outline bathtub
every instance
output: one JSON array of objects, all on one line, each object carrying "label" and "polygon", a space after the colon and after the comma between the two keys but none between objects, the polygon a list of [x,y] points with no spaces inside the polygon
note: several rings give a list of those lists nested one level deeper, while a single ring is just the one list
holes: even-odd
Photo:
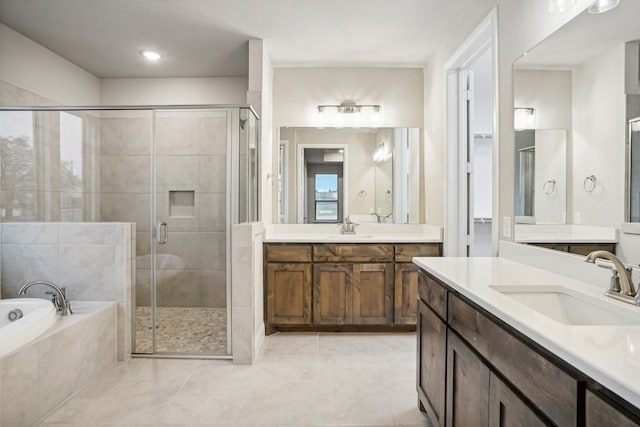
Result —
[{"label": "bathtub", "polygon": [[[13,298],[0,300],[0,357],[17,349],[36,338],[50,328],[56,322],[56,311],[51,301],[45,299],[35,298]],[[17,309],[23,312],[23,317],[12,322],[8,319],[10,311]]]}]

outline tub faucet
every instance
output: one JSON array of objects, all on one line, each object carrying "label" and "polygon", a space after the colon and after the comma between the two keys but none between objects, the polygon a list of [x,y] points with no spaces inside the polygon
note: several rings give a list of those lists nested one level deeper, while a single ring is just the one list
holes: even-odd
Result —
[{"label": "tub faucet", "polygon": [[[609,288],[604,295],[623,301],[635,304],[640,306],[640,292],[636,291],[635,287],[632,280],[632,268],[624,265],[615,255],[610,252],[602,250],[598,250],[592,252],[587,255],[585,261],[591,263],[595,263],[598,267],[607,268],[612,271],[612,275]],[[596,259],[603,259],[610,261],[611,265],[596,263]]]},{"label": "tub faucet", "polygon": [[66,298],[66,287],[59,287],[51,282],[45,281],[33,281],[22,286],[18,292],[18,295],[26,295],[26,291],[33,285],[44,285],[52,288],[54,292],[48,291],[47,294],[53,295],[52,300],[53,304],[56,306],[56,310],[64,316],[68,315],[73,314],[70,306],[70,302]]}]

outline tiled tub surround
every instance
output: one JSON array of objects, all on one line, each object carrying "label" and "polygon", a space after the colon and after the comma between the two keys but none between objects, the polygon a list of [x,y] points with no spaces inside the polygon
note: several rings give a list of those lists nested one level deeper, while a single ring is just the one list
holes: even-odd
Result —
[{"label": "tiled tub surround", "polygon": [[341,234],[341,224],[274,224],[265,227],[264,242],[274,243],[279,242],[301,243],[312,242],[338,242],[369,243],[378,242],[409,243],[413,242],[438,243],[442,242],[442,228],[424,224],[363,224],[357,225],[355,235],[347,235]]},{"label": "tiled tub surround", "polygon": [[[135,283],[135,260],[133,256],[135,245],[135,224],[127,223],[1,223],[2,261],[2,298],[15,298],[19,289],[25,283],[36,280],[46,280],[67,288],[67,295],[72,304],[76,301],[109,301],[117,303],[117,336],[118,360],[125,360],[131,355],[132,329],[132,308],[135,303],[133,298]],[[28,290],[28,296],[48,298],[44,293],[48,288],[35,286]]]},{"label": "tiled tub surround", "polygon": [[53,326],[37,339],[0,358],[0,425],[14,427],[31,426],[84,386],[95,378],[116,361],[116,304],[112,302],[88,302],[72,301],[74,314],[70,316],[59,316]]}]

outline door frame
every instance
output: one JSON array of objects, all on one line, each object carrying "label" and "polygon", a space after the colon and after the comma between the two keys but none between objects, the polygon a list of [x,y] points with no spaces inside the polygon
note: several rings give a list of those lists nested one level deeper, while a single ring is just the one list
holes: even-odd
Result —
[{"label": "door frame", "polygon": [[[492,161],[493,165],[492,178],[492,209],[494,218],[499,218],[499,135],[498,102],[499,98],[498,75],[498,12],[496,6],[491,11],[459,47],[445,64],[444,69],[445,103],[445,214],[443,249],[443,256],[466,256],[467,248],[461,246],[462,239],[461,230],[465,229],[469,214],[463,210],[460,201],[467,196],[462,184],[462,177],[466,172],[461,169],[461,146],[463,135],[461,127],[460,101],[461,97],[460,84],[460,73],[464,70],[483,53],[490,48],[492,52],[492,110],[493,140]],[[492,230],[492,257],[498,254],[499,222],[494,219]]]},{"label": "door frame", "polygon": [[306,175],[304,157],[304,150],[308,148],[323,149],[343,149],[343,209],[342,213],[343,217],[349,216],[348,205],[348,144],[328,144],[310,143],[308,144],[297,144],[297,176],[296,181],[298,193],[296,198],[297,206],[297,224],[304,224],[304,213],[306,202],[305,196],[306,190]]}]

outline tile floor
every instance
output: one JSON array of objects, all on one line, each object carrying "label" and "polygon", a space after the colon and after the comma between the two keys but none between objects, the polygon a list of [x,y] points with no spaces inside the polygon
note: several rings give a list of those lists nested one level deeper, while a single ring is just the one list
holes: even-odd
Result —
[{"label": "tile floor", "polygon": [[324,334],[277,334],[266,338],[264,354],[254,366],[233,365],[230,361],[151,359],[133,359],[129,362],[119,362],[47,417],[40,426],[229,426],[322,426],[329,425],[352,426],[430,426],[428,419],[416,409],[417,395],[415,389],[416,342],[415,334]]}]

